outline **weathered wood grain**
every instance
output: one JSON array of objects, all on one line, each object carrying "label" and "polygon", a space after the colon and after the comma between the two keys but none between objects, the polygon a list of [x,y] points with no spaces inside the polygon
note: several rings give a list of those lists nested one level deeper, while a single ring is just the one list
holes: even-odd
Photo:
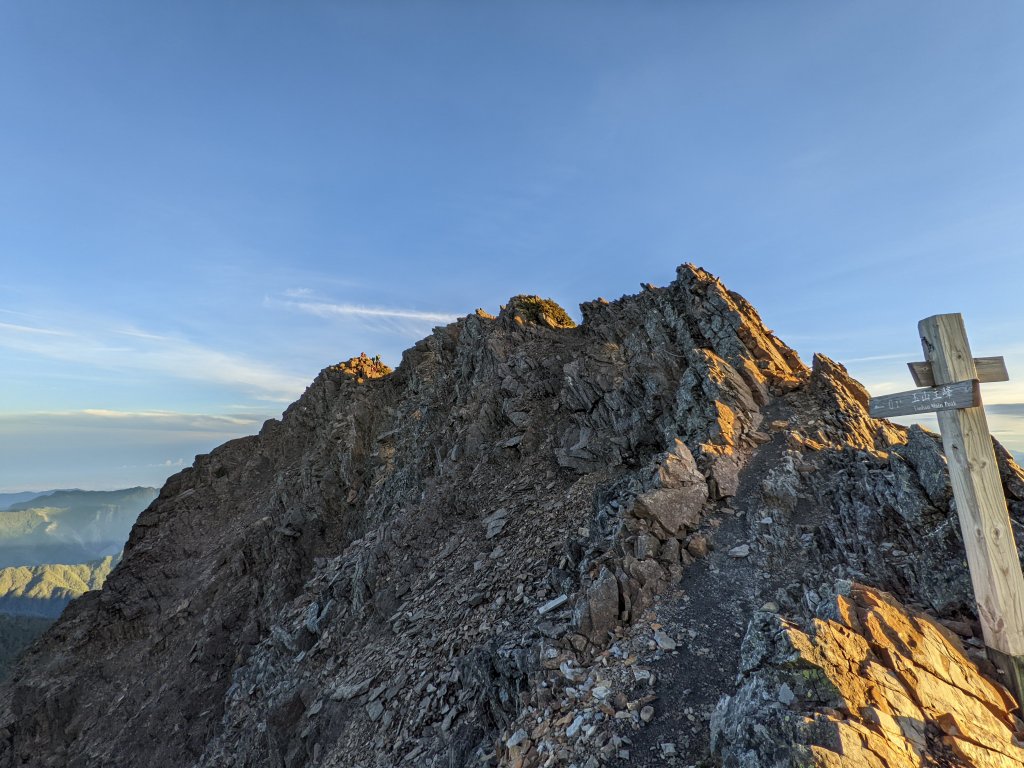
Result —
[{"label": "weathered wood grain", "polygon": [[969,380],[945,385],[880,396],[871,398],[869,405],[869,414],[874,418],[889,418],[897,416],[936,412],[946,410],[971,407],[980,403],[980,389],[977,380]]}]

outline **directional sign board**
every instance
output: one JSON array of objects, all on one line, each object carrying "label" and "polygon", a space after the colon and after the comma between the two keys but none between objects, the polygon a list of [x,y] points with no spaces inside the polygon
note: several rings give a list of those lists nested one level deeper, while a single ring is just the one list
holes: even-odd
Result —
[{"label": "directional sign board", "polygon": [[[976,368],[978,380],[983,383],[1008,381],[1009,377],[1004,358],[1001,356],[991,357],[974,358],[974,363]],[[936,383],[930,362],[913,362],[908,365],[916,385],[920,387],[934,387]]]},{"label": "directional sign board", "polygon": [[918,414],[973,407],[980,402],[980,389],[978,380],[973,379],[939,386],[871,398],[869,413],[872,418],[889,418],[897,416]]}]

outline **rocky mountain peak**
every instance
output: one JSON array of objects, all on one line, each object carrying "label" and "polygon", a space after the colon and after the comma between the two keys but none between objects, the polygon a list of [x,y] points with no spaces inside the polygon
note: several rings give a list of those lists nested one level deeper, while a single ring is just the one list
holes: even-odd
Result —
[{"label": "rocky mountain peak", "polygon": [[377,379],[391,374],[393,370],[380,360],[380,356],[369,357],[363,352],[358,357],[354,357],[340,363],[331,369],[355,378],[359,384],[368,379]]},{"label": "rocky mountain peak", "polygon": [[[687,765],[715,759],[736,766],[797,765],[810,754],[845,760],[860,747],[792,724],[820,712],[850,726],[829,733],[882,734],[891,721],[842,710],[838,700],[789,683],[781,707],[756,705],[782,677],[747,664],[758,637],[786,625],[811,666],[827,665],[826,632],[813,623],[848,582],[864,586],[852,599],[864,612],[890,592],[896,614],[914,611],[964,637],[955,662],[980,679],[997,674],[977,651],[968,580],[940,446],[932,436],[869,418],[863,390],[838,363],[818,355],[811,370],[765,326],[750,304],[699,267],[683,264],[671,285],[584,304],[578,328],[553,301],[515,296],[496,319],[480,311],[434,331],[407,351],[393,373],[366,355],[324,370],[294,405],[254,436],[226,443],[170,479],[133,529],[122,561],[101,590],[78,598],[27,656],[0,695],[0,765],[389,766]],[[922,710],[921,760],[944,750],[940,714]],[[1020,521],[1024,477],[1003,451],[1000,459],[1015,521]],[[856,656],[844,674],[859,680],[884,649]],[[1014,723],[1004,706],[999,732],[980,748],[1001,748]],[[767,746],[796,733],[807,749],[776,754]],[[760,741],[743,740],[747,727],[768,735]],[[868,631],[849,620],[840,633]]]},{"label": "rocky mountain peak", "polygon": [[533,295],[518,295],[511,298],[507,304],[502,306],[499,317],[508,318],[521,325],[528,324],[540,325],[554,329],[562,328],[566,329],[575,328],[576,324],[563,308],[551,299],[546,299]]}]

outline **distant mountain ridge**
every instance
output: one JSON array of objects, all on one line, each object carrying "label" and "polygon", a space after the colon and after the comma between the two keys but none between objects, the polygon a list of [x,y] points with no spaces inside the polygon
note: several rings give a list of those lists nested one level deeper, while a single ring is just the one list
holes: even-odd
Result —
[{"label": "distant mountain ridge", "polygon": [[80,564],[45,564],[31,567],[25,566],[0,568],[0,613],[48,618],[57,618],[69,602],[87,591],[101,588],[107,577],[121,559],[121,553],[94,561]]},{"label": "distant mountain ridge", "polygon": [[157,488],[137,486],[131,488],[108,491],[92,491],[76,489],[68,489],[49,491],[25,501],[10,504],[6,511],[17,511],[43,507],[60,507],[71,506],[82,510],[89,509],[96,510],[125,505],[138,498],[156,498]]},{"label": "distant mountain ridge", "polygon": [[0,494],[0,679],[5,678],[10,667],[25,649],[59,616],[70,602],[88,591],[100,589],[121,558],[121,550],[137,517],[157,495],[156,488],[134,487],[112,491],[86,491],[78,489],[60,489]]},{"label": "distant mountain ridge", "polygon": [[53,490],[47,491],[30,491],[7,493],[0,493],[0,511],[5,511],[11,505],[28,501],[56,492]]},{"label": "distant mountain ridge", "polygon": [[84,563],[115,555],[120,552],[137,517],[157,496],[156,489],[144,486],[114,491],[61,490],[12,504],[4,511],[0,511],[0,567],[33,566],[57,563]]}]

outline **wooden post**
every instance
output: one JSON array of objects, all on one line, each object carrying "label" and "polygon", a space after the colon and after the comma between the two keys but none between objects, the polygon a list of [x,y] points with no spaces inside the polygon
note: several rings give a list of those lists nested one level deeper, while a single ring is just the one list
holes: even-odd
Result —
[{"label": "wooden post", "polygon": [[[991,661],[1005,671],[1008,684],[1020,705],[1024,704],[1024,581],[984,409],[979,396],[975,407],[938,411],[937,414],[985,642]],[[961,314],[943,314],[926,318],[918,324],[921,340],[937,386],[978,378]]]}]

